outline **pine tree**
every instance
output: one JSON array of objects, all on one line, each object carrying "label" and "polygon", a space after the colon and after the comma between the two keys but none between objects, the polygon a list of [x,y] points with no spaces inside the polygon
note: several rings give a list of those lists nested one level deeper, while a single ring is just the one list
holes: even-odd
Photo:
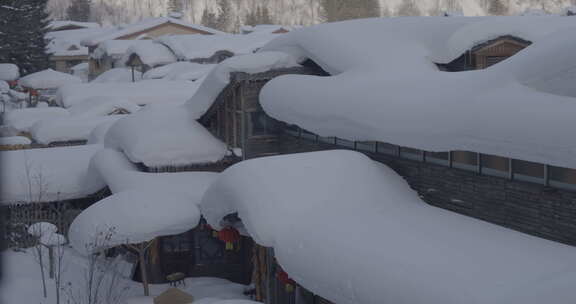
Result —
[{"label": "pine tree", "polygon": [[208,10],[206,7],[205,9],[202,16],[201,23],[203,25],[210,28],[217,28],[218,26],[218,19],[216,15]]},{"label": "pine tree", "polygon": [[220,29],[218,30],[226,31],[230,32],[232,28],[234,25],[233,20],[231,19],[233,15],[232,12],[232,8],[230,2],[226,0],[219,0],[220,12],[220,13],[217,18],[217,24],[216,28]]},{"label": "pine tree", "polygon": [[168,5],[168,11],[171,12],[176,12],[181,13],[183,10],[183,4],[181,0],[169,0]]},{"label": "pine tree", "polygon": [[491,15],[506,15],[508,12],[508,7],[507,2],[504,1],[506,0],[492,0],[489,5],[488,9],[488,13]]},{"label": "pine tree", "polygon": [[22,74],[28,74],[45,69],[49,66],[48,56],[45,51],[46,45],[44,37],[49,20],[46,11],[47,0],[2,0],[2,5],[0,9],[0,27],[2,30],[0,36],[0,62],[13,63],[18,65]]},{"label": "pine tree", "polygon": [[90,21],[91,0],[73,0],[67,10],[67,16],[69,20],[84,22]]}]

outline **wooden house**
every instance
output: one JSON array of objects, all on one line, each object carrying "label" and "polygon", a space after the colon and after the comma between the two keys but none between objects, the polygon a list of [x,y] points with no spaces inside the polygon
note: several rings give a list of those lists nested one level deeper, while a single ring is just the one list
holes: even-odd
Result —
[{"label": "wooden house", "polygon": [[191,24],[175,18],[161,17],[147,19],[127,26],[110,30],[105,33],[82,41],[83,45],[89,48],[90,58],[90,77],[92,78],[107,70],[108,65],[104,65],[98,61],[99,58],[92,55],[100,43],[111,40],[134,40],[151,39],[165,35],[191,35],[189,34],[207,35],[218,34],[222,32],[199,25]]},{"label": "wooden house", "polygon": [[530,45],[532,43],[530,42],[514,36],[506,35],[480,44],[467,51],[462,55],[453,61],[447,64],[440,64],[438,65],[441,70],[452,72],[483,69],[487,68],[509,58]]}]

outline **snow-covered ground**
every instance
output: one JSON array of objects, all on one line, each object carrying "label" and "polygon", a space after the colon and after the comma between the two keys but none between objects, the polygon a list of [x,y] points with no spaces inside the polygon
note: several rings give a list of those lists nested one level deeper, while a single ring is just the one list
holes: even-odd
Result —
[{"label": "snow-covered ground", "polygon": [[[23,251],[8,250],[1,252],[3,261],[3,279],[0,285],[0,303],[7,304],[56,304],[55,293],[55,280],[47,279],[48,298],[44,298],[42,292],[42,284],[39,265],[36,261],[36,256],[33,248]],[[247,304],[255,302],[242,302],[248,299],[242,294],[246,286],[228,281],[224,279],[203,277],[199,278],[187,278],[184,285],[178,287],[192,295],[197,303],[217,303],[228,299],[236,301],[226,302],[222,304]],[[120,261],[114,264],[116,272],[119,276],[114,284],[116,291],[113,298],[118,298],[117,301],[104,301],[109,285],[104,284],[100,291],[103,298],[101,304],[153,304],[153,297],[160,294],[169,288],[168,284],[154,284],[150,285],[151,297],[142,297],[142,286],[137,282],[130,280],[128,276],[131,270],[131,265]],[[64,251],[62,282],[61,303],[76,303],[73,298],[81,294],[86,294],[84,286],[86,285],[85,276],[90,262],[70,247],[66,247]],[[105,282],[109,283],[113,273],[108,272]]]}]

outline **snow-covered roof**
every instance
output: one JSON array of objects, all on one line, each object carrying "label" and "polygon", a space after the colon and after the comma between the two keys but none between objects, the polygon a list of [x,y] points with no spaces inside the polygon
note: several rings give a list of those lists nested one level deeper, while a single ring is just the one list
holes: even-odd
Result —
[{"label": "snow-covered roof", "polygon": [[187,80],[194,81],[199,79],[207,75],[216,65],[214,64],[200,64],[183,61],[181,62],[176,62],[155,68],[148,71],[143,75],[143,79],[154,79],[177,80]]},{"label": "snow-covered roof", "polygon": [[196,91],[198,84],[188,81],[145,80],[132,83],[90,83],[66,85],[58,90],[56,99],[59,104],[68,107],[95,97],[101,97],[101,101],[107,98],[119,98],[139,105],[158,104],[181,104],[187,101]]},{"label": "snow-covered roof", "polygon": [[93,116],[104,116],[112,114],[117,114],[115,111],[122,110],[128,113],[132,113],[137,112],[140,108],[137,104],[120,98],[111,98],[95,96],[86,100],[83,102],[72,105],[68,110],[71,115],[77,117],[84,116],[88,117]]},{"label": "snow-covered roof", "polygon": [[19,70],[17,66],[15,64],[7,63],[0,63],[0,80],[7,81],[13,81],[19,78],[20,76]]},{"label": "snow-covered roof", "polygon": [[202,214],[214,228],[219,228],[222,217],[236,212],[255,241],[261,245],[274,248],[275,257],[290,277],[309,290],[335,303],[354,304],[408,303],[414,304],[473,303],[481,304],[512,303],[538,304],[543,303],[570,304],[576,297],[573,283],[576,279],[575,248],[524,234],[435,207],[423,202],[402,178],[389,168],[357,152],[345,151],[326,151],[259,158],[242,162],[225,170],[206,192],[201,205]]},{"label": "snow-covered roof", "polygon": [[117,193],[129,190],[155,190],[165,192],[174,192],[187,194],[191,199],[191,203],[200,204],[203,194],[218,176],[218,173],[212,172],[187,172],[165,173],[152,173],[142,172],[137,169],[136,165],[130,162],[123,153],[112,149],[104,149],[95,154],[91,161],[91,167],[93,171],[98,173],[108,186],[112,193]]},{"label": "snow-covered roof", "polygon": [[229,58],[214,67],[202,82],[193,96],[186,104],[188,110],[194,119],[198,119],[208,110],[220,93],[230,82],[230,74],[236,72],[241,72],[251,74],[265,72],[270,70],[295,67],[300,66],[295,58],[287,54],[280,52],[258,52],[260,53],[236,56]]},{"label": "snow-covered roof", "polygon": [[176,56],[178,60],[187,61],[204,58],[208,58],[220,51],[227,51],[236,55],[252,53],[262,47],[278,35],[263,33],[253,33],[244,35],[229,34],[213,35],[182,35],[162,36],[156,39],[168,47]]},{"label": "snow-covered roof", "polygon": [[[576,144],[569,140],[576,123],[571,114],[576,111],[576,92],[574,71],[576,67],[576,53],[569,51],[576,47],[576,40],[567,39],[576,29],[576,25],[570,17],[524,17],[418,17],[369,19],[319,25],[279,36],[263,50],[283,51],[295,57],[311,59],[332,75],[332,77],[300,76],[293,75],[280,77],[266,84],[260,95],[263,108],[272,117],[301,127],[322,136],[336,136],[351,140],[374,140],[431,151],[465,150],[520,159],[576,169]],[[533,42],[530,46],[509,59],[485,70],[454,73],[440,71],[434,63],[448,63],[476,44],[505,35],[511,35]]]},{"label": "snow-covered roof", "polygon": [[23,145],[27,145],[31,144],[31,140],[27,137],[21,136],[9,136],[7,137],[0,137],[0,145],[3,146],[12,146]]},{"label": "snow-covered roof", "polygon": [[50,144],[55,142],[78,141],[87,140],[91,132],[99,125],[111,121],[115,121],[126,115],[111,115],[109,116],[72,116],[63,118],[39,121],[30,128],[31,135],[35,142],[42,144]]},{"label": "snow-covered roof", "polygon": [[142,74],[138,71],[134,71],[134,74],[132,74],[132,70],[129,68],[122,67],[120,68],[114,68],[106,71],[101,74],[90,82],[91,84],[98,83],[124,83],[133,82],[132,78],[134,75],[134,81],[138,81],[142,79]]},{"label": "snow-covered roof", "polygon": [[266,24],[261,24],[253,26],[249,25],[245,25],[240,28],[240,30],[243,34],[256,33],[254,32],[261,33],[272,33],[270,34],[279,33],[283,33],[288,32],[292,30],[292,27],[280,25]]},{"label": "snow-covered roof", "polygon": [[142,40],[108,40],[98,44],[98,47],[90,54],[91,58],[98,59],[103,58],[107,56],[120,60],[122,58],[129,48],[133,46],[148,47],[156,43],[153,40],[146,39]]},{"label": "snow-covered roof", "polygon": [[69,115],[69,112],[65,109],[57,107],[50,107],[46,108],[33,108],[15,109],[11,111],[4,113],[4,125],[11,127],[19,131],[28,132],[33,125],[39,121],[44,120],[55,119],[65,117]]},{"label": "snow-covered roof", "polygon": [[216,138],[200,124],[191,118],[182,106],[171,106],[167,107],[159,107],[145,108],[134,114],[128,116],[114,124],[107,133],[105,139],[105,146],[123,151],[130,160],[135,163],[142,163],[148,167],[163,167],[213,163],[221,160],[226,156],[227,150],[226,145]]},{"label": "snow-covered roof", "polygon": [[88,56],[88,48],[80,44],[81,40],[104,32],[108,29],[106,28],[93,27],[95,28],[90,28],[49,32],[45,36],[46,40],[50,40],[47,45],[47,52],[53,56]]},{"label": "snow-covered roof", "polygon": [[80,253],[87,254],[124,244],[134,244],[149,241],[159,236],[176,235],[187,231],[195,227],[200,219],[200,213],[197,205],[185,194],[167,191],[147,190],[129,190],[114,194],[90,206],[77,216],[72,223],[68,233],[71,245]]},{"label": "snow-covered roof", "polygon": [[142,63],[152,67],[163,65],[175,62],[177,60],[175,56],[170,49],[163,45],[159,43],[154,43],[150,44],[136,44],[129,47],[122,58],[122,62],[127,65],[129,60],[133,56],[138,56]]},{"label": "snow-covered roof", "polygon": [[72,75],[60,72],[51,69],[47,69],[42,71],[30,74],[19,79],[18,82],[21,86],[34,89],[51,89],[58,88],[66,84],[75,83],[81,83],[82,81],[80,78]]},{"label": "snow-covered roof", "polygon": [[169,23],[178,25],[209,34],[223,34],[220,31],[210,28],[195,24],[191,24],[175,18],[159,17],[157,18],[150,18],[128,25],[120,26],[100,35],[83,40],[82,44],[86,46],[94,46],[102,42],[109,40],[113,40],[122,38],[126,36],[137,34],[161,25]]},{"label": "snow-covered roof", "polygon": [[0,158],[2,170],[0,170],[0,203],[6,204],[59,201],[86,197],[97,192],[105,187],[104,182],[88,170],[91,157],[103,147],[99,145],[78,146],[9,151],[0,151]]},{"label": "snow-covered roof", "polygon": [[54,20],[56,21],[51,21],[47,27],[48,30],[53,31],[59,31],[64,28],[98,28],[101,26],[97,23],[89,22],[83,22],[68,20]]}]

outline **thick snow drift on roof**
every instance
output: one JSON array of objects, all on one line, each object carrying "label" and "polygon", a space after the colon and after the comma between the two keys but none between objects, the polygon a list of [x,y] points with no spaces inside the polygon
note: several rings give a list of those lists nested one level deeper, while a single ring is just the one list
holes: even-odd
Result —
[{"label": "thick snow drift on roof", "polygon": [[141,47],[146,47],[156,43],[152,40],[108,40],[100,43],[93,53],[90,54],[91,58],[100,59],[106,56],[112,57],[114,59],[121,59],[130,47],[137,45]]},{"label": "thick snow drift on roof", "polygon": [[95,96],[88,99],[83,102],[72,105],[68,110],[71,115],[76,117],[81,116],[104,116],[112,114],[120,110],[124,111],[128,113],[132,113],[137,112],[140,108],[137,104],[120,98],[109,98],[103,97]]},{"label": "thick snow drift on roof", "polygon": [[111,115],[109,116],[82,116],[76,117],[74,116],[63,118],[44,121],[40,121],[33,125],[30,132],[35,142],[43,144],[48,144],[56,142],[75,141],[87,140],[92,131],[101,124],[117,120],[127,115]]},{"label": "thick snow drift on roof", "polygon": [[97,153],[92,159],[91,164],[91,168],[100,175],[113,193],[117,193],[129,190],[155,190],[159,191],[184,193],[190,197],[194,203],[200,203],[202,197],[208,188],[217,177],[219,173],[209,172],[188,172],[166,173],[154,173],[140,172],[133,163],[130,162],[123,153],[112,149],[105,149]]},{"label": "thick snow drift on roof", "polygon": [[202,58],[209,58],[219,51],[227,51],[237,55],[252,53],[265,45],[278,35],[263,33],[254,33],[245,35],[226,34],[218,35],[182,35],[162,36],[158,38],[159,42],[167,46],[176,55],[179,60],[186,61]]},{"label": "thick snow drift on roof", "polygon": [[253,26],[249,25],[245,25],[240,28],[240,30],[243,34],[258,33],[282,33],[287,32],[292,30],[292,28],[288,26],[277,25],[269,24],[261,24]]},{"label": "thick snow drift on roof", "polygon": [[237,56],[226,59],[215,67],[211,71],[202,82],[194,96],[185,104],[194,119],[200,118],[210,107],[219,94],[230,83],[230,74],[234,72],[241,72],[251,74],[261,73],[269,70],[294,67],[300,66],[295,58],[287,54],[280,52],[263,52],[253,54]]},{"label": "thick snow drift on roof", "polygon": [[[200,218],[200,213],[198,207],[187,195],[179,193],[150,190],[130,190],[115,194],[96,203],[85,210],[73,221],[68,234],[71,244],[78,252],[87,254],[123,244],[134,244],[148,241],[160,236],[175,235],[188,231],[196,226]],[[107,240],[96,241],[103,235],[108,235]]]},{"label": "thick snow drift on roof", "polygon": [[20,75],[18,67],[14,64],[6,63],[0,63],[0,80],[7,81],[12,81],[18,79]]},{"label": "thick snow drift on roof", "polygon": [[29,88],[38,89],[49,89],[58,88],[66,84],[75,83],[81,83],[82,81],[80,78],[72,75],[52,70],[53,69],[47,69],[42,71],[31,74],[28,75],[19,79],[18,82],[21,86]]},{"label": "thick snow drift on roof", "polygon": [[207,75],[216,65],[214,64],[202,64],[187,62],[176,62],[169,64],[152,69],[143,74],[143,79],[154,79],[177,80],[187,80],[194,81],[199,79]]},{"label": "thick snow drift on roof", "polygon": [[[576,88],[572,85],[575,79],[576,53],[568,51],[576,47],[576,41],[565,38],[576,30],[576,24],[565,21],[570,17],[489,17],[477,18],[455,17],[414,17],[358,20],[317,26],[281,35],[264,50],[282,50],[298,57],[302,56],[312,59],[334,76],[330,77],[300,76],[293,75],[280,77],[269,82],[263,89],[260,96],[264,110],[277,119],[294,124],[323,136],[337,136],[352,140],[375,140],[431,151],[467,150],[572,168],[576,168],[576,144],[566,138],[572,138],[571,130],[576,127],[576,122],[570,114],[576,112]],[[434,58],[451,59],[459,54],[451,51],[473,46],[477,42],[508,34],[514,34],[532,40],[533,44],[511,58],[486,70],[454,73],[439,71],[433,62]],[[339,38],[343,35],[349,38],[345,41]],[[498,32],[494,24],[501,24]],[[380,38],[374,39],[372,33]]]},{"label": "thick snow drift on roof", "polygon": [[159,43],[143,44],[136,44],[129,47],[125,53],[122,60],[123,64],[127,64],[131,56],[138,56],[142,62],[142,63],[152,67],[163,65],[175,62],[177,60],[175,56],[170,49],[163,45]]},{"label": "thick snow drift on roof", "polygon": [[56,107],[50,107],[48,108],[33,108],[17,109],[4,113],[4,125],[9,126],[19,131],[28,132],[33,125],[39,121],[43,120],[47,120],[56,119],[68,116],[69,112],[65,109]]},{"label": "thick snow drift on roof", "polygon": [[29,138],[22,136],[11,136],[7,137],[0,137],[0,145],[8,146],[21,145],[27,145],[31,144],[31,140]]},{"label": "thick snow drift on roof", "polygon": [[47,53],[57,56],[88,56],[88,48],[81,45],[80,43],[82,39],[103,33],[108,29],[104,28],[95,27],[91,28],[56,31],[46,33],[45,38],[49,41],[47,45]]},{"label": "thick snow drift on roof", "polygon": [[70,107],[75,104],[80,103],[92,98],[99,97],[103,100],[110,98],[122,99],[139,105],[160,104],[182,104],[188,100],[193,96],[198,86],[195,82],[184,81],[148,80],[144,80],[133,83],[94,83],[66,85],[58,90],[56,99],[59,104],[65,107]]},{"label": "thick snow drift on roof", "polygon": [[182,26],[212,34],[223,34],[223,32],[210,28],[199,25],[188,23],[178,19],[163,17],[156,18],[148,18],[136,23],[117,27],[103,34],[83,40],[82,44],[86,46],[91,46],[96,45],[102,42],[117,39],[129,35],[144,31],[163,24],[168,23],[176,24]]},{"label": "thick snow drift on roof", "polygon": [[570,304],[576,297],[572,282],[576,279],[575,248],[534,237],[431,206],[421,201],[416,193],[392,170],[359,153],[347,151],[327,151],[255,159],[240,163],[226,170],[207,191],[200,209],[211,225],[218,227],[223,216],[236,212],[256,242],[262,245],[274,247],[276,258],[290,276],[305,287],[335,303],[350,304],[376,304],[387,303],[434,304],[457,303],[494,304],[514,303],[535,304],[545,303]]},{"label": "thick snow drift on roof", "polygon": [[[133,82],[132,70],[130,68],[126,68],[122,67],[123,68],[114,68],[106,71],[101,74],[96,78],[91,81],[91,83],[122,83]],[[134,71],[134,81],[138,81],[142,79],[142,73],[138,71]]]},{"label": "thick snow drift on roof", "polygon": [[105,187],[103,181],[88,170],[91,157],[103,147],[99,145],[88,145],[84,146],[63,147],[39,149],[8,151],[0,151],[0,158],[2,170],[0,170],[0,202],[5,204],[10,203],[45,202],[82,198],[95,193]]},{"label": "thick snow drift on roof", "polygon": [[190,118],[186,110],[180,106],[173,107],[144,109],[134,114],[128,116],[114,124],[106,134],[105,143],[106,147],[116,148],[124,152],[133,163],[142,163],[149,167],[178,166],[185,165],[214,163],[224,158],[227,152],[227,146],[217,139],[199,123]]}]

